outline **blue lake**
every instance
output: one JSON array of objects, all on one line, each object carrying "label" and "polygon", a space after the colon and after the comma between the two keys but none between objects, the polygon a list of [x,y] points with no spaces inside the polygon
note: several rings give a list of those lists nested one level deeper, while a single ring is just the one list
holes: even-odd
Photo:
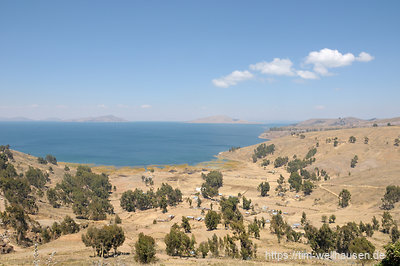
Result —
[{"label": "blue lake", "polygon": [[116,123],[72,123],[50,122],[0,122],[0,144],[10,144],[10,148],[36,156],[54,155],[60,161],[79,163],[86,163],[98,165],[137,166],[175,164],[195,164],[213,159],[219,152],[228,150],[231,146],[247,146],[262,142],[258,137],[266,129],[275,125],[203,124],[194,124],[171,122],[138,122]]}]

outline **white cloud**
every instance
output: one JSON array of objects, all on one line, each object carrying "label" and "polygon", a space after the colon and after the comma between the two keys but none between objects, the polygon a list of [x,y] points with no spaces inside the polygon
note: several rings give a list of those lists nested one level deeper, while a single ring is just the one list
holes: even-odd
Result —
[{"label": "white cloud", "polygon": [[248,71],[236,71],[238,70],[234,71],[230,74],[226,76],[217,79],[213,79],[212,81],[215,86],[223,88],[228,88],[228,87],[236,85],[239,82],[247,80],[253,78],[253,74]]},{"label": "white cloud", "polygon": [[317,79],[319,78],[318,75],[313,72],[305,70],[299,70],[295,72],[297,73],[296,74],[303,79]]},{"label": "white cloud", "polygon": [[326,109],[325,108],[325,106],[323,105],[319,105],[315,106],[315,109],[320,110]]},{"label": "white cloud", "polygon": [[292,76],[294,75],[294,71],[292,68],[293,64],[290,59],[286,59],[274,58],[273,61],[269,62],[261,62],[254,64],[250,65],[250,69],[253,70],[259,71],[264,74],[275,75],[279,75]]},{"label": "white cloud", "polygon": [[32,104],[30,105],[29,106],[29,107],[33,108],[37,108],[40,106],[37,104]]},{"label": "white cloud", "polygon": [[[314,71],[307,70],[307,67],[302,66],[298,69],[295,69],[291,60],[289,59],[274,58],[272,61],[268,62],[265,61],[250,65],[248,70],[259,72],[271,76],[283,76],[300,77],[294,82],[304,82],[304,80],[313,80],[318,79],[322,76],[328,76],[333,74],[329,72],[329,69],[347,66],[351,65],[354,62],[368,62],[374,59],[374,57],[366,52],[362,52],[357,56],[351,53],[343,54],[337,50],[326,48],[317,51],[313,51],[308,54],[304,61],[304,65],[312,65]],[[243,71],[234,71],[229,75],[216,79],[211,80],[216,87],[226,88],[235,85],[239,82],[253,78],[255,76],[250,71],[247,70]],[[257,78],[261,81],[265,81],[263,78]]]},{"label": "white cloud", "polygon": [[374,57],[369,54],[365,52],[361,52],[357,58],[356,59],[357,61],[364,62],[368,62],[374,59]]},{"label": "white cloud", "polygon": [[117,107],[120,108],[125,109],[129,108],[129,106],[124,104],[117,104]]},{"label": "white cloud", "polygon": [[314,64],[313,70],[317,73],[324,76],[329,75],[329,68],[334,68],[346,66],[351,65],[354,61],[367,62],[372,60],[374,58],[370,54],[363,52],[360,53],[358,57],[356,57],[351,53],[342,54],[338,50],[334,50],[325,48],[318,51],[313,51],[309,53],[305,60],[305,64]]},{"label": "white cloud", "polygon": [[153,107],[152,106],[147,104],[143,104],[142,106],[141,104],[141,108],[145,109]]},{"label": "white cloud", "polygon": [[96,106],[99,108],[104,108],[102,109],[107,108],[107,106],[103,104],[100,104]]}]

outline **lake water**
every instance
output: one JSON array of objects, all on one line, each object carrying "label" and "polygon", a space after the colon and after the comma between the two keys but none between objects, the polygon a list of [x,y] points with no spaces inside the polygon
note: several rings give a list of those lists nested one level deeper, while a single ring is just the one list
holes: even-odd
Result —
[{"label": "lake water", "polygon": [[54,155],[59,161],[100,165],[131,166],[161,165],[172,164],[195,164],[213,159],[219,152],[228,150],[231,146],[247,146],[262,142],[258,137],[267,128],[276,125],[246,125],[224,124],[195,124],[168,122],[139,122],[117,123],[72,123],[50,122],[0,122],[0,145],[9,144],[13,149],[36,156]]}]

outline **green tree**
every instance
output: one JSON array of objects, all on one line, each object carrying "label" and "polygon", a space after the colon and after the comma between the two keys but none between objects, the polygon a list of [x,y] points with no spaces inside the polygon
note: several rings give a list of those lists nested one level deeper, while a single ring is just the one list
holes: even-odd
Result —
[{"label": "green tree", "polygon": [[335,223],[336,217],[333,213],[329,218],[329,223]]},{"label": "green tree", "polygon": [[204,258],[208,255],[209,249],[208,242],[202,242],[199,244],[198,253],[201,253],[202,257],[203,258]]},{"label": "green tree", "polygon": [[395,242],[397,243],[390,243],[387,245],[385,247],[386,252],[385,257],[382,261],[381,264],[384,266],[391,266],[400,265],[400,241]]},{"label": "green tree", "polygon": [[382,216],[382,232],[388,234],[390,233],[390,229],[393,225],[394,223],[393,219],[391,215],[388,211],[385,211]]},{"label": "green tree", "polygon": [[247,199],[244,195],[242,199],[243,203],[243,209],[248,210],[251,208],[251,199]]},{"label": "green tree", "polygon": [[262,197],[263,197],[267,196],[270,189],[270,184],[267,182],[263,182],[259,184],[258,189],[260,192]]},{"label": "green tree", "polygon": [[189,221],[190,220],[186,217],[182,216],[182,220],[181,227],[184,229],[185,233],[190,233],[191,231],[191,227]]},{"label": "green tree", "polygon": [[314,186],[314,185],[311,181],[307,180],[304,180],[303,184],[302,189],[303,190],[305,195],[310,195],[312,193]]},{"label": "green tree", "polygon": [[349,246],[349,249],[350,253],[355,254],[363,254],[363,257],[358,259],[364,262],[373,259],[373,254],[375,250],[375,248],[373,244],[364,237],[360,237],[353,239]]},{"label": "green tree", "polygon": [[398,241],[400,237],[400,232],[397,226],[398,225],[394,225],[391,230],[391,239],[392,243],[394,243]]},{"label": "green tree", "polygon": [[153,237],[145,235],[142,233],[140,233],[137,241],[135,244],[135,260],[138,262],[145,264],[153,262],[155,259],[156,250],[155,249],[155,241]]},{"label": "green tree", "polygon": [[339,197],[339,206],[343,208],[347,207],[348,206],[351,199],[351,195],[349,191],[346,189],[344,189],[340,192]]},{"label": "green tree", "polygon": [[221,217],[217,212],[209,210],[205,218],[205,224],[208,230],[215,230],[220,222],[221,218]]},{"label": "green tree", "polygon": [[299,192],[302,186],[302,178],[297,172],[292,172],[289,179],[288,180],[289,185],[290,183],[290,188],[293,189],[295,189],[296,192]]},{"label": "green tree", "polygon": [[25,174],[25,175],[27,179],[30,184],[31,185],[37,188],[43,188],[47,181],[47,179],[44,175],[41,170],[37,168],[29,167],[28,171]]}]

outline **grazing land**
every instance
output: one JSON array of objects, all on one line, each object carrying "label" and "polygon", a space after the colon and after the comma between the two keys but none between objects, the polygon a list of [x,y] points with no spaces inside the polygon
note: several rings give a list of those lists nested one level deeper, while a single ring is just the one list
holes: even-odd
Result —
[{"label": "grazing land", "polygon": [[[10,161],[18,174],[25,174],[31,167],[39,169],[49,177],[43,189],[44,194],[32,193],[39,211],[27,215],[42,227],[51,226],[55,221],[61,223],[66,215],[72,217],[81,228],[77,233],[63,234],[59,237],[37,247],[38,258],[43,262],[50,258],[58,264],[73,265],[85,265],[100,261],[114,265],[135,263],[135,244],[141,232],[155,239],[156,264],[230,264],[279,263],[275,260],[265,257],[265,251],[289,252],[298,251],[312,252],[310,240],[306,238],[302,214],[306,212],[308,223],[317,229],[327,223],[332,230],[349,222],[368,224],[375,216],[381,224],[383,211],[382,201],[388,185],[400,186],[400,147],[395,145],[400,133],[400,126],[379,126],[296,133],[264,142],[268,146],[274,144],[274,151],[254,156],[257,145],[222,152],[217,160],[195,166],[181,165],[172,165],[161,168],[157,167],[137,168],[94,167],[90,170],[95,174],[107,174],[111,187],[108,199],[114,209],[103,219],[84,219],[74,211],[70,204],[63,204],[55,209],[46,196],[46,192],[62,182],[66,173],[77,177],[78,165],[60,162],[56,164],[41,164],[36,157],[12,150],[13,157]],[[238,258],[231,258],[224,249],[217,255],[209,253],[204,259],[199,255],[171,256],[166,253],[165,237],[175,223],[181,225],[182,216],[188,218],[191,229],[187,236],[195,235],[196,246],[216,236],[222,239],[227,235],[234,235],[234,227],[218,223],[215,230],[208,230],[204,221],[209,209],[221,213],[220,201],[231,196],[239,199],[238,209],[243,218],[245,230],[253,224],[255,219],[267,221],[264,228],[260,225],[258,237],[250,235],[249,240],[258,247],[250,260],[245,261]],[[123,193],[130,190],[140,189],[144,192],[161,187],[163,183],[181,191],[183,201],[166,206],[166,212],[161,208],[155,207],[129,212],[122,208],[120,202]],[[125,241],[118,248],[118,256],[94,257],[93,248],[85,246],[81,239],[90,227],[100,228],[113,222],[117,214],[122,220],[121,226],[125,235]],[[15,230],[10,226],[2,226],[0,234],[5,235],[8,243],[14,247],[14,252],[0,255],[0,264],[19,265],[33,263],[35,245],[22,245],[15,240]],[[300,241],[291,241],[282,235],[281,241],[271,229],[272,222],[278,214],[300,237]],[[215,170],[223,175],[223,184],[217,188],[217,195],[208,198],[202,196],[202,186],[208,187],[206,175]],[[384,247],[391,239],[391,235],[376,229],[372,236],[365,237],[375,246],[376,251],[385,252]],[[296,259],[285,263],[328,264],[346,264],[354,261],[307,260]],[[289,180],[294,176],[293,172],[302,173],[303,182],[297,190],[294,186],[290,188]],[[339,206],[339,196],[343,190],[350,191],[351,197],[347,207]],[[399,203],[393,202],[394,206],[388,210],[395,222],[400,220]],[[295,159],[303,160],[305,165],[290,172],[288,168]],[[270,188],[266,196],[262,197],[258,188],[262,182],[268,182]],[[3,191],[0,191],[0,211],[4,212],[8,203]],[[277,167],[276,161],[286,157],[288,161]],[[324,220],[324,216],[329,218],[333,215],[335,219],[331,224]],[[312,184],[311,192],[306,189],[306,180]],[[248,210],[241,202],[251,200]],[[354,168],[351,161],[356,155],[357,159]],[[314,175],[306,178],[305,170]],[[241,247],[238,237],[234,242]],[[278,182],[282,175],[284,182]],[[33,237],[33,232],[26,235]],[[201,201],[198,207],[198,197]]]}]

